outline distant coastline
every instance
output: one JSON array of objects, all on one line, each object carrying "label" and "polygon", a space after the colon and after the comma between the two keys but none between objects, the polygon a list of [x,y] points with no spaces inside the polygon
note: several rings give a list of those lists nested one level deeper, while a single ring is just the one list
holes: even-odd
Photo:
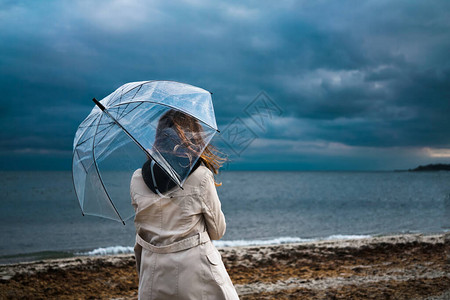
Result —
[{"label": "distant coastline", "polygon": [[408,171],[416,172],[417,171],[450,171],[450,164],[427,164],[429,165],[421,166],[421,165],[413,169],[409,169]]}]

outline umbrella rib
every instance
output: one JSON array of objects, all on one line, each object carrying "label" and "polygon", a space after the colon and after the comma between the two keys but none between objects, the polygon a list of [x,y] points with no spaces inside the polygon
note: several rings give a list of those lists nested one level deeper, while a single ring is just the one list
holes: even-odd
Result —
[{"label": "umbrella rib", "polygon": [[[133,108],[123,116],[124,117],[129,114],[133,111],[135,110],[145,102],[140,102],[137,106]],[[129,104],[133,103],[132,102],[129,102],[131,103],[127,103]],[[135,103],[134,101],[133,104],[134,103]],[[122,118],[122,116],[120,117]]]},{"label": "umbrella rib", "polygon": [[[90,137],[86,139],[81,142],[80,141],[77,145],[77,147],[83,144],[89,140],[93,138],[94,137]],[[109,128],[111,128],[114,123],[111,126],[111,127],[106,127],[95,133],[98,134],[99,134],[103,132]],[[107,125],[105,124],[96,124],[99,125]]]},{"label": "umbrella rib", "polygon": [[[86,174],[88,173],[85,166],[84,165],[80,160],[81,165],[82,165],[84,170]],[[75,151],[78,156],[79,158],[80,156],[78,152],[76,148],[73,154],[75,154]]]},{"label": "umbrella rib", "polygon": [[[83,144],[89,140],[92,139],[92,136],[85,139],[84,140],[82,139],[85,135],[87,131],[85,130],[81,135],[77,142],[76,146],[79,146]],[[110,125],[107,123],[103,123],[105,124],[96,124],[94,125],[92,124],[86,127],[83,128],[85,128],[97,126],[104,125]],[[101,133],[107,129],[108,128],[104,128],[97,132],[95,133],[97,134]],[[113,121],[111,125],[115,124]],[[78,130],[81,128],[83,127],[79,127]]]},{"label": "umbrella rib", "polygon": [[93,127],[97,125],[105,125],[109,123],[105,123],[103,124],[92,124],[84,126],[81,126],[77,127],[83,129],[84,128],[88,128]]},{"label": "umbrella rib", "polygon": [[[77,190],[75,184],[74,174],[72,171],[72,181],[75,193],[77,197],[77,199],[80,199],[78,195]],[[84,212],[80,202],[79,200],[77,201],[79,205],[83,216],[84,216]],[[74,150],[72,157],[72,167],[74,163],[75,152]],[[83,167],[84,171],[85,169],[86,174],[87,174],[86,170],[82,162],[80,162]]]},{"label": "umbrella rib", "polygon": [[[101,139],[97,144],[101,143],[106,136],[113,127],[113,124],[117,124],[116,123],[114,120],[113,123],[110,127],[106,127],[99,132],[97,133],[100,133],[106,130],[107,128],[108,130],[109,131],[105,133]],[[142,103],[141,103],[138,105],[129,112],[129,113],[133,110],[134,110],[139,107]],[[110,114],[111,118],[113,117]],[[103,123],[102,125],[104,125]]]},{"label": "umbrella rib", "polygon": [[[120,113],[120,114],[117,119],[119,120],[123,117],[122,116],[128,107],[130,103],[128,103],[125,108],[123,108],[121,112]],[[134,99],[138,92],[139,92],[143,85],[140,85],[138,89],[134,95],[131,99]]]},{"label": "umbrella rib", "polygon": [[[98,146],[108,134],[114,126],[115,123],[111,123],[109,127],[105,127],[105,128],[99,132],[102,132],[106,130],[108,130],[101,138],[97,143]],[[98,134],[94,135],[97,136],[97,135]]]},{"label": "umbrella rib", "polygon": [[[193,85],[188,84],[173,80],[150,80],[148,81],[144,81],[139,83],[139,85],[144,85],[155,82],[156,83],[170,82],[171,83],[177,83],[192,87],[194,87],[195,86],[191,86]],[[129,92],[138,86],[138,85],[132,88],[131,88],[122,94],[125,94]],[[204,89],[197,87],[194,88],[196,88],[204,91],[208,93],[212,94],[212,93]],[[126,89],[124,88],[121,92],[122,92]]]},{"label": "umbrella rib", "polygon": [[[125,225],[125,223],[111,199],[107,190],[103,182],[103,180],[99,171],[97,163],[95,157],[95,137],[97,133],[98,128],[97,126],[94,136],[92,146],[92,153],[94,165],[96,169],[97,174],[100,180],[100,182],[108,199],[113,207],[116,213],[124,225]],[[99,122],[99,124],[102,118],[103,117],[100,117]]]}]

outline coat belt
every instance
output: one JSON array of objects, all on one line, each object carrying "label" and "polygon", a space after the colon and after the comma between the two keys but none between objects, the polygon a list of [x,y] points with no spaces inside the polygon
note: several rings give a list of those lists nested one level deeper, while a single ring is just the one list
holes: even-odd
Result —
[{"label": "coat belt", "polygon": [[144,248],[152,252],[164,254],[165,253],[170,253],[182,251],[205,243],[211,240],[207,232],[208,231],[204,231],[199,233],[195,235],[173,243],[168,245],[160,246],[156,246],[151,244],[146,241],[138,234],[136,236],[136,242]]}]

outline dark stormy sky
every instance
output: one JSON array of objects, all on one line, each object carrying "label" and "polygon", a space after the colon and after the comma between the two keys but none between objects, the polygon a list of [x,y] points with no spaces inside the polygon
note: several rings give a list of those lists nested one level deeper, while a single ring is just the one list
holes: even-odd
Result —
[{"label": "dark stormy sky", "polygon": [[[237,169],[360,170],[388,170],[410,168],[420,164],[450,161],[450,1],[436,1],[197,1],[4,1],[0,2],[0,118],[1,130],[0,155],[1,169],[70,169],[73,137],[77,127],[93,107],[92,98],[102,98],[126,82],[159,79],[180,81],[202,87],[212,92],[219,128],[223,129],[238,125],[247,130],[238,146],[224,143],[231,136],[219,136],[216,143],[232,156],[228,168]],[[273,113],[262,115],[263,124],[248,113],[255,104],[270,103]]]}]

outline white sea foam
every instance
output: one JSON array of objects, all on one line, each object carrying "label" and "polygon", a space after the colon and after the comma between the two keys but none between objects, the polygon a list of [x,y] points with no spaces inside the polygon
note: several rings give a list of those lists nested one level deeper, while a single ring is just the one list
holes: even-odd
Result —
[{"label": "white sea foam", "polygon": [[91,251],[79,253],[75,253],[78,255],[96,256],[99,255],[111,255],[122,254],[133,253],[134,251],[133,247],[125,246],[110,246],[112,247],[98,248]]},{"label": "white sea foam", "polygon": [[309,238],[287,237],[281,237],[272,239],[250,240],[228,240],[230,241],[225,240],[213,241],[214,245],[218,247],[250,246],[273,245],[285,244],[290,243],[300,243],[317,241],[326,240],[342,240],[357,239],[370,238],[370,235],[332,235],[327,237],[321,238]]},{"label": "white sea foam", "polygon": [[367,235],[343,235],[337,234],[339,235],[332,235],[328,237],[321,239],[318,240],[347,240],[351,239],[351,240],[355,239],[359,239],[370,238],[373,236]]},{"label": "white sea foam", "polygon": [[[309,238],[287,237],[282,237],[270,239],[240,240],[225,240],[213,241],[213,244],[218,247],[226,247],[249,246],[277,245],[291,243],[300,243],[317,241],[326,240],[342,240],[357,239],[370,238],[370,235],[331,235],[331,236],[320,238]],[[99,248],[86,252],[76,253],[76,255],[98,256],[99,255],[109,255],[124,254],[133,253],[133,247],[125,246],[110,246],[112,247]]]},{"label": "white sea foam", "polygon": [[312,241],[312,239],[306,239],[294,237],[281,237],[277,238],[264,240],[257,240],[259,239],[253,240],[225,240],[213,241],[213,244],[218,247],[223,247],[246,246],[251,246],[272,245],[291,243],[298,243]]}]

